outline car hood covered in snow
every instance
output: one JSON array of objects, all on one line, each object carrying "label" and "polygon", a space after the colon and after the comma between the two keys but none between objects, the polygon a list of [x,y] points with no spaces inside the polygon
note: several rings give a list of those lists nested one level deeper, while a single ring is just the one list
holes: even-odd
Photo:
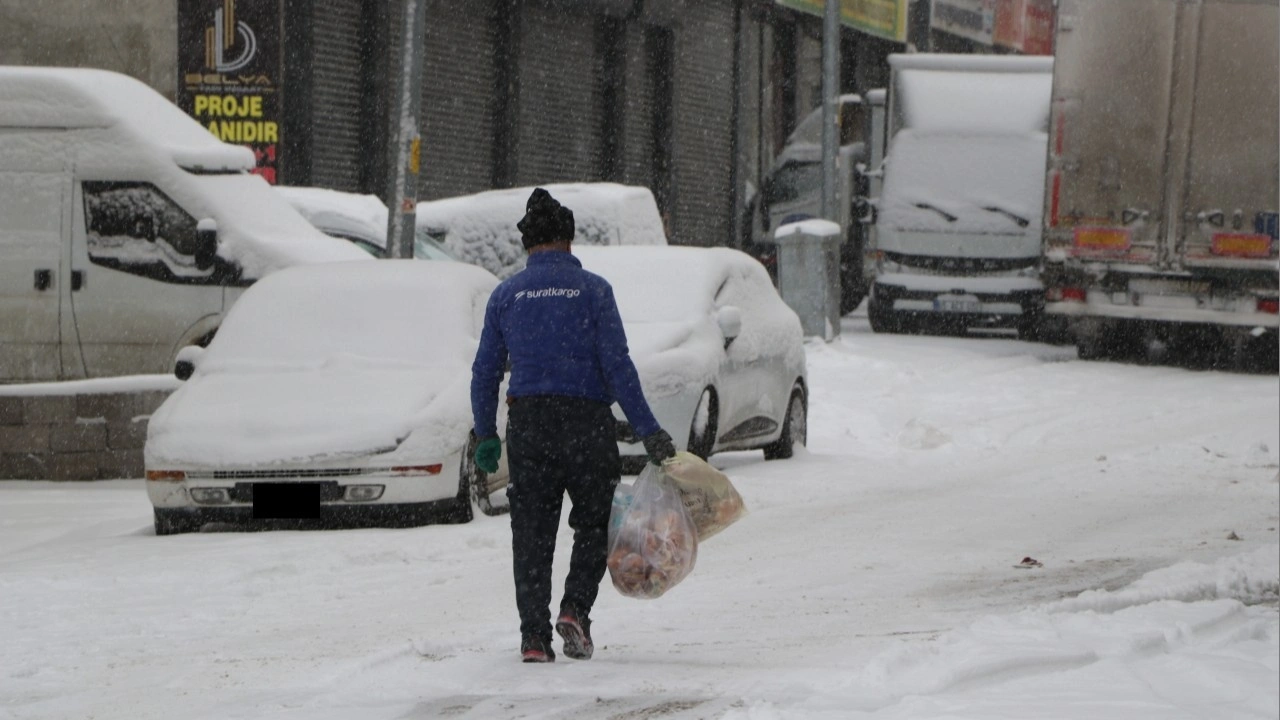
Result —
[{"label": "car hood covered in snow", "polygon": [[348,358],[318,368],[280,372],[211,373],[183,386],[154,418],[161,430],[149,435],[147,452],[149,465],[175,463],[182,467],[236,467],[283,463],[300,464],[323,462],[394,451],[411,433],[414,428],[428,421],[445,425],[469,424],[468,407],[431,402],[464,374],[466,368],[376,367]]}]

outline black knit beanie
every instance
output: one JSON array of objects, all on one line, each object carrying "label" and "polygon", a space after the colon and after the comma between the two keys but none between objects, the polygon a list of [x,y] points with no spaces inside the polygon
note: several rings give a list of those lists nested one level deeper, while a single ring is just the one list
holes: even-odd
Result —
[{"label": "black knit beanie", "polygon": [[558,241],[573,241],[575,228],[573,212],[560,204],[544,188],[535,188],[527,202],[525,215],[516,225],[520,231],[523,246],[528,249],[540,244]]}]

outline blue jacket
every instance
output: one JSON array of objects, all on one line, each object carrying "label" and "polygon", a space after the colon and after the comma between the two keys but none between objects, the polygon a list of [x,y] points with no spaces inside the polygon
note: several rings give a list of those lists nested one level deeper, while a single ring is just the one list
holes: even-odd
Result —
[{"label": "blue jacket", "polygon": [[624,330],[610,284],[602,278],[583,269],[579,260],[568,252],[544,251],[529,255],[526,268],[500,284],[489,298],[482,334],[472,369],[471,398],[475,431],[480,438],[497,437],[496,420],[499,388],[509,356],[512,370],[507,394],[513,398],[547,395],[592,399],[609,404],[617,401],[639,438],[647,436],[660,429],[643,395],[638,374],[629,354]]}]

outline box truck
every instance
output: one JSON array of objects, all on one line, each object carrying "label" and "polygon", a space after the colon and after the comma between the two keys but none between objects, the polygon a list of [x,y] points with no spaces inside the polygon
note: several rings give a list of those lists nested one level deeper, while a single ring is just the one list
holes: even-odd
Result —
[{"label": "box truck", "polygon": [[1252,355],[1252,348],[1276,352],[1278,319],[1277,208],[1280,204],[1280,52],[1278,48],[1280,5],[1273,0],[1061,0],[1057,25],[1050,149],[1045,198],[1044,271],[1049,312],[1067,319],[1081,358],[1129,357],[1160,348],[1225,349],[1238,359]]},{"label": "box truck", "polygon": [[891,72],[888,90],[866,94],[871,109],[868,196],[862,206],[863,219],[871,225],[864,264],[870,287],[868,317],[875,332],[911,332],[923,330],[1015,329],[1021,336],[1037,331],[1044,308],[1044,291],[1039,276],[1044,175],[1053,59],[1048,57],[986,56],[940,54],[894,54],[889,57]]},{"label": "box truck", "polygon": [[260,178],[249,173],[256,161],[249,149],[225,144],[151,88],[127,76],[99,70],[0,66],[0,382],[29,382],[171,372],[179,349],[209,337],[244,286],[274,269],[304,262],[368,258],[366,253],[311,226]]}]

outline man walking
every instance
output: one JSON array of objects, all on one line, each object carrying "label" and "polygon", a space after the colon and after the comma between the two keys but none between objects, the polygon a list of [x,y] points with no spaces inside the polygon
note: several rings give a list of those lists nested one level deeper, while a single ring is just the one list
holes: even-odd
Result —
[{"label": "man walking", "polygon": [[528,199],[525,216],[517,223],[528,257],[527,268],[498,285],[488,302],[482,334],[473,367],[471,394],[475,430],[480,441],[475,454],[476,467],[486,472],[496,471],[502,448],[496,429],[497,394],[509,359],[507,441],[511,479],[507,491],[510,506],[516,599],[521,621],[523,662],[552,662],[550,605],[553,555],[564,495],[567,491],[572,505],[568,523],[575,532],[570,567],[555,628],[563,640],[563,653],[574,659],[589,659],[593,652],[589,615],[606,568],[608,519],[620,469],[611,405],[616,399],[655,464],[676,454],[672,439],[657,423],[643,395],[610,284],[602,278],[584,270],[569,248],[575,232],[573,214],[540,187]]}]

